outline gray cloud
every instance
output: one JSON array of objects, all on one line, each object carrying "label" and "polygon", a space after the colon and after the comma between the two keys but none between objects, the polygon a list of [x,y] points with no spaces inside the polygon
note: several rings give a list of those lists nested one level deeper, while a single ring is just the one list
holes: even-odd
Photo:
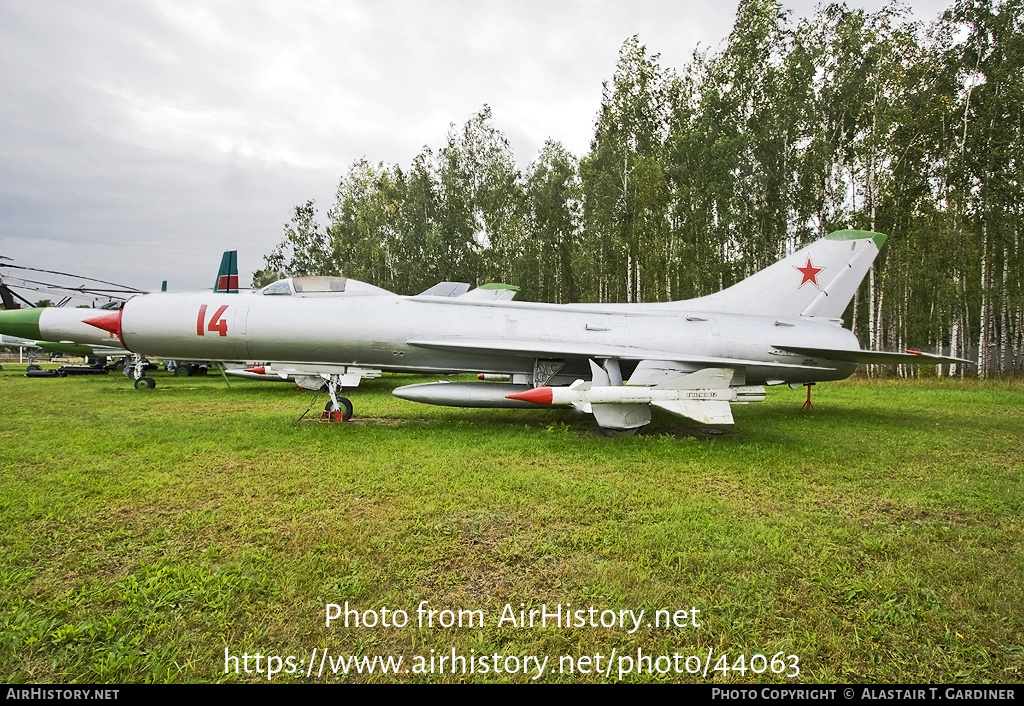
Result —
[{"label": "gray cloud", "polygon": [[[396,0],[335,2],[141,2],[110,0],[89,3],[0,0],[0,253],[24,265],[72,271],[152,289],[166,278],[178,289],[209,287],[222,249],[239,249],[244,280],[278,240],[294,205],[315,197],[323,214],[330,204],[338,177],[359,157],[407,166],[424,145],[441,146],[451,123],[461,124],[487,103],[523,165],[532,160],[548,136],[579,154],[587,149],[604,79],[611,78],[621,41],[636,33],[665,67],[684,67],[696,46],[716,47],[730,31],[736,4],[650,0],[627,2],[496,2]],[[914,4],[922,19],[932,20],[945,6],[923,0]],[[794,7],[796,16],[810,15],[813,9],[806,0]]]}]

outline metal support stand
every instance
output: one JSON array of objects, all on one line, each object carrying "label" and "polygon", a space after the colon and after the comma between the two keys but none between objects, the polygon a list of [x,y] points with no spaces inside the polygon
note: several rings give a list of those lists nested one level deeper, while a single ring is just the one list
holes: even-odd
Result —
[{"label": "metal support stand", "polygon": [[807,396],[802,408],[803,411],[813,411],[814,408],[811,399],[811,394],[812,388],[815,383],[806,383],[804,385],[807,389]]}]

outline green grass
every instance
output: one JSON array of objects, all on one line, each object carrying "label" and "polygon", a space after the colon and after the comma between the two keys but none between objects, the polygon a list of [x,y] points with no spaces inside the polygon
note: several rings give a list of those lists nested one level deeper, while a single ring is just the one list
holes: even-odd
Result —
[{"label": "green grass", "polygon": [[[1024,383],[939,380],[859,381],[817,386],[814,413],[799,412],[804,392],[772,388],[765,403],[733,408],[737,425],[709,438],[674,417],[657,415],[650,434],[604,439],[589,418],[563,410],[464,410],[424,406],[392,398],[391,388],[421,379],[388,375],[352,393],[357,419],[342,425],[299,419],[313,398],[288,385],[159,376],[157,390],[136,392],[122,376],[32,380],[7,363],[0,384],[0,680],[15,682],[266,681],[266,674],[224,674],[224,651],[309,659],[310,653],[403,656],[403,670],[418,656],[461,654],[550,657],[544,681],[616,681],[616,675],[550,673],[562,656],[697,655],[731,667],[740,655],[798,655],[800,677],[721,671],[631,675],[625,681],[767,682],[1020,682],[1024,676],[1022,508],[1024,457]],[[641,629],[497,626],[504,606],[647,610]],[[404,609],[411,618],[407,627],[325,627],[325,604],[346,602],[359,610]],[[330,674],[319,681],[529,681],[533,674],[451,674]],[[482,610],[484,627],[418,627],[415,610],[422,600],[435,610]],[[646,627],[652,611],[695,608],[701,627]],[[273,681],[312,681],[302,674],[277,674]]]}]

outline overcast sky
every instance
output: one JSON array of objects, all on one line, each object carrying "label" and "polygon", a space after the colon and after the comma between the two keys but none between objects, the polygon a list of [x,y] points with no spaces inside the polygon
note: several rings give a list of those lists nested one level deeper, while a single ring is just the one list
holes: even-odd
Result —
[{"label": "overcast sky", "polygon": [[[737,0],[524,1],[500,0],[392,0],[280,1],[0,0],[0,253],[19,265],[74,272],[152,290],[168,279],[172,290],[211,288],[222,250],[238,249],[243,284],[279,239],[295,205],[313,197],[323,220],[339,178],[357,158],[407,167],[423,146],[441,147],[451,123],[462,125],[486,103],[525,168],[550,136],[579,156],[587,150],[604,80],[611,78],[622,41],[635,34],[664,67],[683,68],[697,47],[716,49],[732,28]],[[932,22],[950,2],[915,0],[908,4],[917,20]],[[813,1],[785,2],[796,18],[813,15]],[[853,0],[850,5],[874,11],[886,4],[882,0]]]}]

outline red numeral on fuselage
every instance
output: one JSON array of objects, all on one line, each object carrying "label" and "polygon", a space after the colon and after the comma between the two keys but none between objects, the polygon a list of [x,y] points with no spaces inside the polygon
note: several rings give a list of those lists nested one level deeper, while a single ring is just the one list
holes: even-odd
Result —
[{"label": "red numeral on fuselage", "polygon": [[218,308],[210,319],[208,325],[205,325],[205,321],[207,306],[205,304],[200,306],[197,319],[197,336],[203,336],[207,330],[211,332],[217,332],[222,337],[227,336],[227,321],[222,317],[229,305],[223,305]]}]

